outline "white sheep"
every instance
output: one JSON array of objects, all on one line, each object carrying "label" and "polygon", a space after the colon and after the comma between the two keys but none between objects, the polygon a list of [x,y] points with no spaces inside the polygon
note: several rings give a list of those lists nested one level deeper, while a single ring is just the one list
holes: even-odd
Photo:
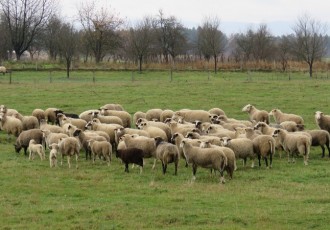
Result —
[{"label": "white sheep", "polygon": [[277,109],[273,109],[269,114],[269,115],[273,115],[274,119],[277,124],[279,124],[285,121],[293,121],[297,123],[295,124],[303,124],[304,122],[303,118],[301,116],[294,114],[283,113],[281,110]]},{"label": "white sheep", "polygon": [[210,113],[204,110],[196,110],[182,109],[184,110],[176,111],[173,116],[174,117],[179,116],[183,117],[185,121],[190,122],[194,122],[194,121],[198,120],[202,122],[206,122],[210,121]]},{"label": "white sheep", "polygon": [[249,116],[250,121],[254,121],[259,122],[259,121],[264,122],[268,124],[270,123],[269,120],[269,114],[268,112],[264,110],[260,110],[258,109],[254,106],[250,104],[248,104],[242,108],[243,113],[244,112],[246,112],[250,115]]},{"label": "white sheep", "polygon": [[101,107],[101,108],[105,108],[109,110],[111,110],[124,111],[124,109],[122,105],[113,103],[109,103],[111,104],[106,104],[102,106]]},{"label": "white sheep", "polygon": [[0,74],[1,72],[4,76],[6,72],[7,74],[8,72],[5,66],[0,66]]},{"label": "white sheep", "polygon": [[220,115],[226,115],[224,111],[222,109],[218,108],[213,108],[208,111],[210,114],[215,114],[219,116]]},{"label": "white sheep", "polygon": [[276,129],[273,133],[273,137],[278,138],[279,141],[283,147],[285,152],[287,152],[288,160],[289,163],[290,161],[290,154],[292,158],[292,163],[296,162],[295,161],[294,156],[296,154],[302,154],[304,158],[304,164],[308,166],[308,159],[310,151],[311,143],[311,138],[303,134],[300,134],[290,133],[285,130],[281,129]]},{"label": "white sheep", "polygon": [[275,144],[276,146],[275,140],[272,136],[266,135],[259,135],[252,140],[253,141],[254,153],[257,154],[259,163],[259,168],[261,165],[261,156],[265,161],[266,166],[268,169],[268,155],[269,157],[269,163],[271,169],[272,167],[272,162],[273,156],[275,153]]},{"label": "white sheep", "polygon": [[160,122],[166,122],[164,121],[168,118],[172,118],[174,114],[174,111],[169,109],[164,109],[166,110],[163,110],[160,116]]},{"label": "white sheep", "polygon": [[220,172],[220,182],[225,183],[225,178],[224,180],[223,172],[227,164],[227,158],[224,153],[220,149],[216,148],[204,148],[196,147],[192,146],[190,142],[185,139],[183,139],[180,145],[183,149],[184,154],[186,159],[188,163],[192,164],[193,176],[193,180],[197,179],[196,178],[196,173],[198,165],[199,166],[203,168],[209,168]]},{"label": "white sheep", "polygon": [[50,146],[55,143],[57,144],[61,138],[65,138],[69,136],[68,135],[64,133],[53,133],[49,130],[45,129],[46,130],[41,130],[43,134],[43,138],[46,145],[46,146]]},{"label": "white sheep", "polygon": [[132,120],[131,116],[128,112],[124,111],[110,110],[106,108],[101,107],[101,109],[100,110],[102,115],[107,116],[117,116],[121,119],[123,123],[123,127],[131,127],[131,120]]},{"label": "white sheep", "polygon": [[160,121],[161,112],[162,114],[163,110],[161,109],[156,108],[154,109],[150,109],[147,111],[146,112],[146,119],[149,121]]},{"label": "white sheep", "polygon": [[64,156],[67,156],[68,167],[71,168],[71,165],[70,160],[71,162],[71,157],[74,156],[76,157],[76,167],[78,170],[78,162],[80,147],[79,141],[76,138],[72,137],[69,137],[65,138],[61,138],[58,143],[59,148],[59,152],[60,152],[62,156],[61,159],[61,165],[63,165],[63,160]]},{"label": "white sheep", "polygon": [[39,123],[40,123],[40,120],[44,120],[46,119],[45,116],[45,111],[41,109],[34,109],[32,112],[32,116],[36,117],[37,118]]},{"label": "white sheep", "polygon": [[166,142],[161,137],[157,137],[155,138],[156,150],[156,158],[162,162],[162,163],[163,174],[165,174],[167,169],[167,165],[170,163],[174,163],[175,167],[175,173],[173,174],[177,175],[177,171],[179,159],[179,151],[176,145]]},{"label": "white sheep", "polygon": [[146,113],[145,113],[141,111],[138,111],[134,113],[133,116],[133,124],[136,125],[138,119],[143,118],[145,119],[146,117]]},{"label": "white sheep", "polygon": [[206,141],[210,142],[210,144],[216,145],[220,146],[221,142],[220,143],[220,138],[215,136],[201,135],[199,133],[195,132],[188,132],[185,137],[187,138],[194,139],[199,139],[201,141]]},{"label": "white sheep", "polygon": [[238,120],[233,118],[229,118],[225,115],[219,115],[217,118],[217,120],[222,121],[226,123],[236,124],[236,128],[237,126],[240,127],[250,127],[252,126],[252,122],[247,120]]},{"label": "white sheep", "polygon": [[40,129],[43,130],[49,130],[54,133],[65,133],[65,130],[63,128],[56,125],[46,124],[48,123],[44,120],[41,120],[40,123]]},{"label": "white sheep", "polygon": [[235,132],[227,129],[222,128],[222,126],[220,127],[216,125],[213,124],[209,126],[206,131],[207,135],[221,137],[219,138],[226,137],[235,138],[236,134]]},{"label": "white sheep", "polygon": [[69,123],[75,126],[80,129],[85,130],[85,127],[87,123],[84,119],[76,118],[72,118],[68,117],[62,113],[58,113],[57,116],[58,121],[60,126],[63,127],[63,125]]},{"label": "white sheep", "polygon": [[6,132],[8,136],[8,141],[10,137],[10,135],[14,135],[16,137],[20,136],[19,135],[23,130],[23,125],[21,121],[17,118],[11,116],[7,116],[7,114],[1,112],[0,115],[0,129],[5,131]]},{"label": "white sheep", "polygon": [[238,158],[243,159],[243,166],[247,165],[246,164],[247,158],[251,158],[249,159],[252,160],[251,168],[255,167],[254,166],[255,155],[254,151],[253,142],[249,139],[245,138],[233,139],[227,137],[223,137],[221,138],[222,146],[228,147],[234,151],[237,160]]},{"label": "white sheep", "polygon": [[39,121],[36,117],[31,115],[32,116],[23,116],[22,114],[18,113],[14,115],[12,115],[22,121],[23,129],[24,130],[35,129],[39,128]]},{"label": "white sheep", "polygon": [[[168,134],[162,129],[149,123],[145,122],[141,122],[138,128],[147,132],[148,134],[149,132],[150,137],[152,137],[154,138],[158,136],[162,138],[163,140],[168,141],[169,141]],[[167,126],[164,123],[159,123],[164,125]]]},{"label": "white sheep", "polygon": [[59,148],[57,143],[54,143],[49,146],[49,147],[51,150],[49,154],[50,168],[55,167],[57,167],[57,158],[58,150]]},{"label": "white sheep", "polygon": [[45,158],[45,152],[43,147],[42,144],[38,144],[34,139],[31,139],[29,142],[28,150],[29,152],[29,160],[34,160],[34,156],[36,152],[39,156],[41,160],[44,160]]},{"label": "white sheep", "polygon": [[326,115],[322,112],[321,111],[317,111],[316,113],[315,111],[315,120],[317,125],[320,129],[328,131],[330,134],[330,115]]},{"label": "white sheep", "polygon": [[97,141],[92,139],[88,141],[88,145],[90,146],[92,154],[93,163],[95,163],[96,156],[103,157],[107,160],[108,166],[110,166],[111,157],[112,153],[112,147],[110,143],[106,141]]},{"label": "white sheep", "polygon": [[87,110],[82,112],[82,113],[79,114],[79,118],[85,120],[87,122],[91,121],[95,116],[95,114],[99,114],[100,112],[101,111],[94,109],[90,109],[92,110]]}]

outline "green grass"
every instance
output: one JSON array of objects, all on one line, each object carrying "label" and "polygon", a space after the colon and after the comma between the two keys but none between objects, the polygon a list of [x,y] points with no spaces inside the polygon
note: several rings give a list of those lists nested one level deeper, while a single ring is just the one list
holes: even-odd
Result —
[{"label": "green grass", "polygon": [[[168,167],[168,173],[163,177],[159,161],[155,170],[151,169],[152,159],[148,160],[142,176],[137,169],[131,169],[129,174],[124,173],[124,166],[113,156],[110,168],[104,162],[96,161],[95,165],[85,159],[82,151],[78,169],[68,169],[66,162],[57,168],[49,169],[49,162],[37,159],[31,162],[23,154],[17,155],[12,145],[14,138],[8,144],[6,134],[0,133],[0,217],[2,229],[218,229],[328,229],[328,219],[330,212],[329,184],[330,170],[330,161],[328,157],[321,159],[321,148],[312,148],[309,165],[304,167],[302,158],[297,159],[296,164],[288,164],[286,157],[280,158],[276,154],[272,170],[266,170],[263,163],[261,168],[243,168],[238,161],[239,169],[235,172],[233,180],[227,180],[225,185],[219,184],[218,175],[210,177],[209,170],[198,168],[196,181],[191,181],[192,175],[191,168],[185,168],[182,161],[179,166],[178,175],[174,176],[173,164]],[[330,115],[330,82],[327,78],[309,79],[306,74],[293,74],[289,77],[278,73],[222,73],[209,77],[207,72],[174,72],[172,82],[168,71],[156,72],[134,73],[134,82],[131,72],[99,72],[94,73],[95,83],[92,72],[73,72],[70,79],[65,79],[65,72],[53,72],[50,83],[49,72],[12,72],[12,85],[8,75],[0,77],[0,103],[16,109],[26,116],[35,108],[59,107],[68,112],[79,113],[88,109],[97,108],[106,103],[119,103],[130,113],[156,108],[177,110],[182,108],[201,109],[207,110],[214,107],[221,107],[230,118],[247,119],[247,114],[240,112],[243,106],[250,103],[269,111],[273,108],[278,108],[285,112],[303,115],[307,128],[316,128],[314,120],[314,112],[318,110]]]}]

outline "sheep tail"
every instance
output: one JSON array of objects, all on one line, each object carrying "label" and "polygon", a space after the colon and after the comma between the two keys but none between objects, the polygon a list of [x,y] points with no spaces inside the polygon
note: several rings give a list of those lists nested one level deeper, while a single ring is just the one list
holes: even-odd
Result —
[{"label": "sheep tail", "polygon": [[271,153],[274,157],[275,151],[275,145],[272,140],[269,140],[268,142],[270,145],[271,151]]},{"label": "sheep tail", "polygon": [[224,153],[222,151],[223,162],[221,170],[224,171],[225,168],[228,164],[228,159]]}]

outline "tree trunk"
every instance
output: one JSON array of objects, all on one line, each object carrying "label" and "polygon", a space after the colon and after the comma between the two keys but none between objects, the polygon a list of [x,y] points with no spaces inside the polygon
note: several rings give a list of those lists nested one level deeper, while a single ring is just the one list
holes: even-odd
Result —
[{"label": "tree trunk", "polygon": [[69,80],[70,75],[70,71],[71,61],[72,60],[68,59],[66,61],[66,71],[67,77]]},{"label": "tree trunk", "polygon": [[313,76],[313,63],[311,63],[313,62],[309,63],[309,75],[311,79]]},{"label": "tree trunk", "polygon": [[141,75],[142,71],[142,58],[144,57],[140,56],[139,59],[139,72]]},{"label": "tree trunk", "polygon": [[217,55],[214,55],[214,73],[217,74]]}]

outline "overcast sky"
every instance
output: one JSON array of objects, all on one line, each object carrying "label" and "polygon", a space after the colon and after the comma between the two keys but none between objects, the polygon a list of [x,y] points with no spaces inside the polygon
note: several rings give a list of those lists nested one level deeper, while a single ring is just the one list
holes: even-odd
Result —
[{"label": "overcast sky", "polygon": [[[192,28],[202,24],[204,18],[217,16],[220,20],[220,29],[228,35],[239,32],[244,32],[249,28],[256,28],[262,23],[267,24],[271,32],[275,35],[279,35],[292,33],[292,28],[300,15],[306,14],[319,21],[328,25],[328,35],[330,24],[330,0],[129,0],[97,0],[98,4],[106,7],[117,13],[123,18],[133,23],[137,20],[141,20],[145,16],[149,15],[155,16],[161,8],[166,16],[175,16],[185,27]],[[59,0],[61,15],[70,21],[77,17],[77,9],[81,6],[81,2],[88,2],[85,0]]]}]

